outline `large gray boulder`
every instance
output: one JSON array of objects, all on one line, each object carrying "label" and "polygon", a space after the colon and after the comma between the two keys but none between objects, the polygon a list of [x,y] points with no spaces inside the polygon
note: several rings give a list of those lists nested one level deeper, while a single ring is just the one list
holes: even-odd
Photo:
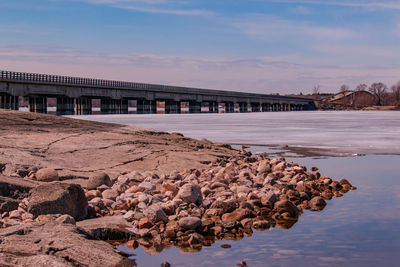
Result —
[{"label": "large gray boulder", "polygon": [[57,171],[51,168],[45,168],[41,169],[35,174],[36,178],[36,180],[43,182],[50,182],[57,181],[59,180],[59,176]]},{"label": "large gray boulder", "polygon": [[29,212],[36,216],[44,214],[68,214],[75,218],[75,220],[80,220],[87,217],[87,211],[88,203],[83,190],[79,185],[73,184],[69,184],[58,182],[49,183],[41,185],[33,189],[29,198],[28,211]]},{"label": "large gray boulder", "polygon": [[168,221],[168,219],[164,211],[160,205],[154,204],[156,205],[152,205],[144,210],[144,214],[151,222],[156,223],[160,221],[162,221],[165,223],[169,222]]},{"label": "large gray boulder", "polygon": [[102,185],[106,185],[110,187],[112,186],[112,183],[110,178],[106,173],[100,172],[101,173],[96,173],[90,176],[87,183],[87,187],[89,190],[96,189],[96,188],[101,186]]},{"label": "large gray boulder", "polygon": [[200,186],[199,186],[195,184],[185,184],[180,188],[178,193],[176,197],[182,199],[184,202],[189,203],[193,203],[197,205],[201,205],[203,201],[203,199]]},{"label": "large gray boulder", "polygon": [[134,262],[127,259],[117,253],[111,245],[103,241],[89,240],[87,234],[82,230],[71,224],[63,224],[53,221],[49,222],[31,223],[15,226],[0,230],[0,266],[64,266],[137,266]]}]

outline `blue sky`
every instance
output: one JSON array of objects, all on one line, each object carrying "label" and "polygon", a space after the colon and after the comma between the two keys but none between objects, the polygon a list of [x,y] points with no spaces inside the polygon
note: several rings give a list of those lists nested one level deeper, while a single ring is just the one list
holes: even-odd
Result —
[{"label": "blue sky", "polygon": [[277,1],[269,0],[98,0],[0,0],[0,69],[135,81],[265,93],[310,93],[314,85],[321,85],[321,91],[336,92],[343,83],[353,88],[360,83],[384,82],[389,86],[400,80],[400,1],[290,0]]}]

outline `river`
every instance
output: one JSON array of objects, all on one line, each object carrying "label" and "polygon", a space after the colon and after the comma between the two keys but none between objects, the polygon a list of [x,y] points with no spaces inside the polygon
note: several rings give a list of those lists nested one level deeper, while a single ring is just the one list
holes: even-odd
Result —
[{"label": "river", "polygon": [[[183,253],[174,247],[167,249],[156,255],[149,255],[142,247],[132,251],[125,247],[119,247],[124,251],[132,254],[131,258],[135,259],[139,266],[160,266],[161,262],[168,261],[174,266],[235,266],[240,261],[246,261],[249,266],[398,266],[400,259],[400,154],[400,112],[364,111],[346,111],[344,112],[300,112],[278,113],[222,114],[160,115],[111,115],[79,116],[78,118],[140,126],[164,131],[181,132],[189,137],[204,138],[217,142],[252,145],[249,149],[253,152],[271,151],[271,146],[277,148],[286,143],[290,147],[321,148],[327,151],[331,150],[345,157],[334,157],[320,156],[287,158],[287,161],[294,161],[309,167],[318,166],[322,174],[337,179],[346,178],[359,189],[347,193],[342,198],[333,198],[322,212],[305,211],[295,225],[287,230],[276,228],[269,231],[255,231],[252,236],[239,241],[222,240],[209,247],[203,247],[200,252],[192,254]],[[228,243],[233,247],[225,249],[219,245]]]}]

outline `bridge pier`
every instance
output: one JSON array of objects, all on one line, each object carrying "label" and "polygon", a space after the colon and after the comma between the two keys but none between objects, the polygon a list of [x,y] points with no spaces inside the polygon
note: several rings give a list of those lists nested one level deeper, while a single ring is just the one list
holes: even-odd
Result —
[{"label": "bridge pier", "polygon": [[2,95],[0,95],[0,109],[5,109],[18,110],[19,108],[19,97],[6,94]]},{"label": "bridge pier", "polygon": [[47,113],[47,98],[45,97],[34,96],[30,96],[29,99],[29,110],[30,112],[43,113]]},{"label": "bridge pier", "polygon": [[[101,99],[100,105],[100,109],[102,114],[128,114],[128,100],[124,99],[120,100],[110,99]],[[79,101],[79,106],[85,106],[88,108],[86,103],[84,99]]]},{"label": "bridge pier", "polygon": [[237,103],[239,104],[239,113],[247,113],[248,111],[248,103],[242,102]]},{"label": "bridge pier", "polygon": [[201,113],[201,103],[196,101],[189,101],[189,113]]},{"label": "bridge pier", "polygon": [[181,112],[181,103],[178,101],[166,100],[165,103],[165,114],[180,114]]},{"label": "bridge pier", "polygon": [[272,106],[268,103],[262,103],[262,112],[267,112],[271,111],[271,107],[269,106]]},{"label": "bridge pier", "polygon": [[251,103],[251,108],[252,112],[260,112],[260,103]]},{"label": "bridge pier", "polygon": [[89,98],[79,98],[75,99],[75,114],[78,115],[88,115],[92,114],[92,100]]},{"label": "bridge pier", "polygon": [[57,97],[57,101],[56,112],[57,115],[74,115],[74,100],[73,98],[65,97]]},{"label": "bridge pier", "polygon": [[218,103],[213,101],[208,102],[209,106],[207,107],[209,107],[209,111],[207,112],[212,113],[218,113]]},{"label": "bridge pier", "polygon": [[226,102],[224,103],[225,105],[225,113],[234,113],[234,103],[230,102]]},{"label": "bridge pier", "polygon": [[141,99],[137,100],[137,114],[156,114],[157,112],[157,101],[149,100],[144,100]]}]

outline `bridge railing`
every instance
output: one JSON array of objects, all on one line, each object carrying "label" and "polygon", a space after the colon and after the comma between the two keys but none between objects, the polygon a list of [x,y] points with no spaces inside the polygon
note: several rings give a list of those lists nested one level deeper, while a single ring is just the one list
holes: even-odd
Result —
[{"label": "bridge railing", "polygon": [[285,96],[277,96],[251,93],[227,91],[207,89],[193,88],[174,86],[155,84],[140,83],[108,80],[87,78],[83,78],[67,76],[53,75],[32,73],[18,72],[0,70],[0,81],[11,81],[26,82],[41,83],[56,84],[74,86],[82,86],[111,89],[127,89],[159,91],[163,92],[168,91],[176,93],[191,94],[194,89],[196,94],[220,96],[226,96],[228,92],[231,97],[241,97],[258,99],[268,97],[269,100],[277,100],[284,98],[290,100],[302,101],[306,102],[308,100]]},{"label": "bridge railing", "polygon": [[[112,88],[120,88],[141,89],[146,89],[149,85],[141,83],[127,82],[122,81],[104,80],[100,79],[84,78],[65,76],[54,75],[40,74],[19,72],[7,71],[0,71],[0,80],[22,81],[31,82],[55,83],[60,84],[78,85],[89,86],[103,87]],[[166,85],[164,89],[166,89]]]}]

